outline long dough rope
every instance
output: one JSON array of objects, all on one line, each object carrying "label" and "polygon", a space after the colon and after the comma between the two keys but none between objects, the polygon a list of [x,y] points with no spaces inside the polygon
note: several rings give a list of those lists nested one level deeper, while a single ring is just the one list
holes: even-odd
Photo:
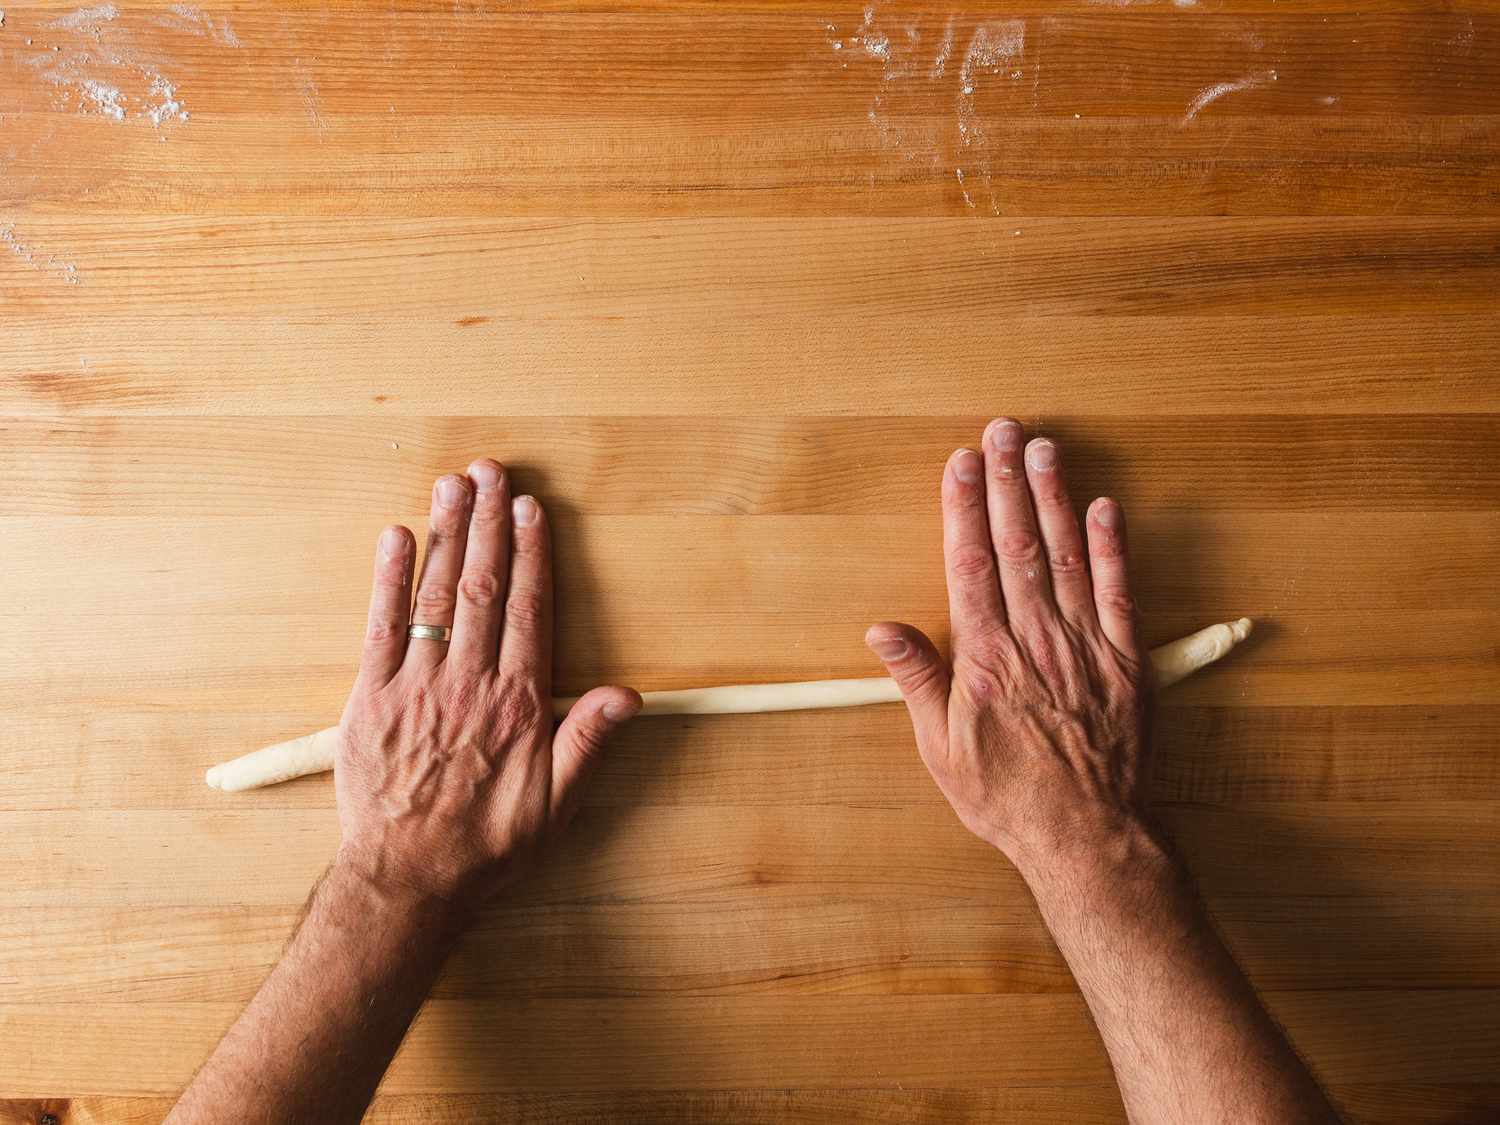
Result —
[{"label": "long dough rope", "polygon": [[[849,707],[901,701],[901,693],[892,679],[882,677],[766,684],[717,686],[643,693],[641,716],[748,713]],[[333,769],[339,727],[332,727],[267,747],[210,768],[205,776],[208,786],[225,791],[241,791]],[[1213,625],[1153,650],[1150,655],[1159,687],[1169,686],[1222,657],[1249,635],[1253,622],[1243,617],[1235,622]],[[565,716],[578,697],[554,699],[554,717]]]}]

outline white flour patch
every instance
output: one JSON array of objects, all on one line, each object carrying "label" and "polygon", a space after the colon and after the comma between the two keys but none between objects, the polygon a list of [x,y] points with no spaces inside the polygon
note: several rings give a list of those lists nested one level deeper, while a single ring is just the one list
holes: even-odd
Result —
[{"label": "white flour patch", "polygon": [[157,100],[145,110],[145,114],[154,126],[160,128],[164,122],[174,120],[185,121],[189,120],[189,115],[175,96],[175,87],[159,74],[155,74],[149,94]]},{"label": "white flour patch", "polygon": [[1021,19],[980,24],[973,33],[961,69],[961,93],[967,96],[974,95],[980,74],[996,74],[1011,60],[1020,56],[1024,49],[1025,39],[1025,24]]},{"label": "white flour patch", "polygon": [[124,121],[125,111],[122,101],[122,95],[119,89],[92,79],[81,80],[80,86],[86,98],[93,103],[99,113],[118,121]]},{"label": "white flour patch", "polygon": [[[960,59],[957,53],[959,16],[949,15],[939,36],[934,23],[924,45],[922,28],[917,23],[881,21],[876,3],[865,6],[859,26],[845,34],[836,23],[822,24],[828,49],[838,58],[840,70],[849,70],[852,62],[867,73],[878,62],[880,85],[875,89],[865,115],[882,151],[900,151],[907,161],[920,161],[941,177],[950,169],[965,207],[977,211],[976,197],[985,201],[993,213],[1001,211],[993,187],[993,144],[985,131],[980,99],[981,87],[988,87],[983,103],[990,114],[1008,109],[1025,112],[1028,92],[1031,112],[1040,104],[1041,57],[1026,62],[1027,26],[1022,19],[984,21],[973,27]],[[957,136],[931,121],[932,83],[954,86]],[[1029,77],[1027,86],[1016,85]]]},{"label": "white flour patch", "polygon": [[105,4],[94,7],[82,8],[53,20],[45,26],[52,29],[87,32],[98,38],[100,25],[116,20],[119,15],[118,9],[112,4]]},{"label": "white flour patch", "polygon": [[1473,16],[1468,14],[1465,18],[1465,25],[1453,36],[1446,41],[1449,45],[1459,48],[1462,53],[1468,54],[1472,48],[1475,35]]},{"label": "white flour patch", "polygon": [[[134,117],[160,129],[170,123],[186,122],[190,116],[175,81],[166,76],[160,56],[138,49],[116,6],[107,4],[78,9],[49,23],[47,27],[62,32],[62,42],[25,60],[37,70],[40,79],[59,88],[57,107],[118,122]],[[185,12],[192,15],[193,34],[205,35],[220,29],[202,11],[179,5],[173,7],[174,19],[186,20]]]},{"label": "white flour patch", "polygon": [[942,41],[929,73],[929,78],[936,80],[944,77],[947,62],[951,55],[954,44],[954,17],[950,16],[946,24]]},{"label": "white flour patch", "polygon": [[0,225],[0,246],[4,246],[18,259],[29,267],[61,279],[64,283],[72,285],[81,284],[81,279],[74,263],[59,260],[55,254],[50,254],[35,245],[26,243],[17,238],[12,224]]},{"label": "white flour patch", "polygon": [[1220,83],[1207,87],[1198,94],[1189,105],[1181,121],[1184,125],[1194,120],[1203,109],[1226,95],[1256,88],[1278,80],[1278,75],[1274,69],[1261,74],[1251,76],[1232,82]]},{"label": "white flour patch", "polygon": [[227,19],[216,20],[200,8],[185,4],[175,3],[169,6],[168,14],[156,17],[153,21],[159,26],[181,31],[200,37],[212,38],[230,47],[239,48],[241,43]]},{"label": "white flour patch", "polygon": [[975,208],[975,204],[967,189],[964,185],[964,173],[962,168],[955,168],[955,175],[960,187],[961,194],[965,203],[971,210]]},{"label": "white flour patch", "polygon": [[980,23],[972,35],[961,66],[959,91],[956,97],[956,111],[960,145],[971,151],[967,160],[984,184],[992,213],[999,214],[998,203],[994,194],[990,142],[984,130],[976,101],[982,78],[997,76],[1005,70],[1013,80],[1024,72],[1013,67],[1025,50],[1025,23],[1021,19]]}]

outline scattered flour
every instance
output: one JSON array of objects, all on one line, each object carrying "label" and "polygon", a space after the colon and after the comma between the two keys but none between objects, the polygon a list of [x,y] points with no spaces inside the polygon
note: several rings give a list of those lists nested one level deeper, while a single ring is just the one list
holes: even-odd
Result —
[{"label": "scattered flour", "polygon": [[83,79],[79,84],[83,93],[95,106],[102,115],[121,121],[125,120],[125,110],[122,102],[123,96],[118,88],[103,83],[93,79]]},{"label": "scattered flour", "polygon": [[[840,55],[840,70],[863,58],[880,63],[880,83],[865,114],[883,149],[902,151],[905,159],[929,162],[934,172],[951,168],[965,206],[977,211],[976,194],[986,197],[989,209],[998,215],[1000,206],[993,190],[993,158],[990,139],[986,136],[976,97],[985,79],[1001,75],[1015,83],[1027,75],[1026,65],[1031,67],[1030,95],[1033,110],[1038,105],[1041,74],[1040,56],[1025,64],[1027,23],[1020,19],[981,21],[972,32],[955,76],[950,77],[950,62],[955,56],[957,16],[948,16],[940,40],[923,48],[921,31],[916,24],[880,21],[876,2],[864,7],[860,26],[845,35],[835,23],[824,23],[828,48]],[[931,123],[921,109],[905,118],[901,126],[892,125],[892,103],[899,105],[904,95],[894,83],[924,79],[930,82],[952,82],[955,86],[958,150],[953,152],[941,128]],[[930,104],[928,93],[914,90],[919,103]]]},{"label": "scattered flour", "polygon": [[294,70],[297,77],[297,87],[309,119],[316,128],[320,141],[325,137],[326,126],[320,111],[321,107],[320,91],[311,71],[304,65],[301,58],[297,57],[294,61]]},{"label": "scattered flour", "polygon": [[971,210],[975,208],[975,204],[967,189],[964,185],[964,172],[960,166],[955,169],[955,176],[960,186],[960,190],[965,203]]},{"label": "scattered flour", "polygon": [[39,248],[21,241],[16,236],[12,224],[0,225],[0,244],[9,249],[13,255],[27,265],[44,273],[57,276],[66,284],[74,285],[81,284],[81,279],[74,263],[60,261],[55,254],[47,254]]},{"label": "scattered flour", "polygon": [[[971,152],[968,161],[984,184],[992,213],[999,214],[999,208],[993,189],[992,166],[989,139],[984,131],[975,99],[983,76],[995,76],[1006,70],[1012,79],[1020,77],[1023,71],[1013,68],[1014,62],[1022,56],[1025,48],[1025,22],[1018,19],[981,23],[974,29],[961,66],[956,108],[960,144]],[[973,202],[966,192],[966,202],[973,209]]]},{"label": "scattered flour", "polygon": [[944,77],[947,61],[951,55],[954,44],[954,17],[950,15],[946,25],[942,42],[929,72],[929,78],[936,80]]},{"label": "scattered flour", "polygon": [[175,3],[169,6],[167,15],[157,17],[154,22],[161,26],[186,32],[201,37],[213,38],[227,46],[239,48],[241,43],[227,19],[217,21],[202,9],[187,4]]},{"label": "scattered flour", "polygon": [[149,94],[158,99],[155,104],[146,109],[145,113],[155,127],[160,128],[165,121],[174,120],[187,121],[190,115],[175,98],[175,87],[160,74],[154,74]]},{"label": "scattered flour", "polygon": [[[138,49],[116,6],[110,3],[78,9],[53,20],[45,26],[63,33],[62,43],[51,44],[50,49],[25,60],[37,70],[40,79],[59,87],[58,106],[120,122],[134,116],[158,128],[189,120],[190,115],[179,94],[178,85],[164,74],[160,56]],[[172,4],[166,17],[149,18],[152,23],[238,47],[240,42],[226,21],[217,21],[201,10],[184,4]]]},{"label": "scattered flour", "polygon": [[1229,94],[1256,88],[1277,80],[1278,76],[1274,69],[1261,74],[1251,76],[1232,82],[1220,83],[1207,87],[1198,94],[1189,105],[1182,119],[1184,125],[1194,120],[1202,110],[1212,103]]},{"label": "scattered flour", "polygon": [[46,27],[54,29],[91,32],[97,39],[99,25],[116,20],[120,13],[112,3],[89,8],[82,8],[57,18],[50,22]]}]

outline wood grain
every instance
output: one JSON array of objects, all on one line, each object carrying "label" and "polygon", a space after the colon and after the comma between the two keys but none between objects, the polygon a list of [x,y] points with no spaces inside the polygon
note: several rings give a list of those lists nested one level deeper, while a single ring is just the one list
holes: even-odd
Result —
[{"label": "wood grain", "polygon": [[[459,470],[481,450],[514,467],[519,485],[571,511],[612,515],[920,515],[934,528],[942,465],[956,446],[978,442],[985,419],[524,418],[459,417],[391,420],[314,418],[147,418],[129,423],[90,417],[70,420],[8,419],[0,430],[0,469],[14,485],[0,501],[0,515],[180,516],[323,515],[413,513],[425,510],[435,476]],[[1045,417],[1044,429],[1067,446],[1073,490],[1081,497],[1111,492],[1125,505],[1200,510],[1486,512],[1500,507],[1500,467],[1489,454],[1500,414],[1380,416],[1243,416],[1228,428],[1217,418],[1136,416],[1124,424],[1092,417]],[[1136,445],[1151,449],[1149,460],[1129,456]]]},{"label": "wood grain", "polygon": [[[860,896],[889,894],[939,907],[1026,895],[1017,874],[984,845],[956,830],[951,810],[925,801],[908,807],[714,807],[636,806],[597,811],[580,823],[544,871],[528,878],[518,897],[545,904],[586,902],[655,904],[669,899],[730,904],[754,898],[790,907],[820,900],[832,886]],[[270,822],[249,801],[214,811],[0,812],[0,858],[14,874],[0,893],[6,906],[125,905],[285,905],[299,903],[337,846],[337,823],[322,809],[284,809]],[[1381,887],[1389,894],[1435,890],[1454,895],[1500,893],[1500,809],[1485,801],[1248,805],[1231,808],[1186,805],[1161,808],[1187,859],[1211,893],[1252,897],[1266,893],[1316,895],[1336,887]]]},{"label": "wood grain", "polygon": [[[388,1093],[474,1093],[515,1089],[553,1092],[820,1086],[835,1066],[844,1084],[984,1088],[997,1082],[1019,1086],[1104,1085],[1109,1069],[1081,999],[1074,995],[1043,996],[1000,994],[987,996],[841,997],[836,1007],[816,997],[675,998],[639,1002],[612,1000],[556,1000],[499,1006],[488,1000],[433,1000],[421,1012],[382,1087]],[[1484,991],[1293,992],[1273,994],[1272,1011],[1303,1044],[1319,1073],[1332,1082],[1380,1082],[1397,1066],[1415,1082],[1458,1085],[1489,1073],[1500,1038],[1500,1017]],[[238,1011],[238,1004],[205,1003],[96,1006],[89,1024],[64,1035],[66,1014],[46,1006],[12,1005],[0,1017],[17,1096],[32,1096],[55,1075],[73,1086],[87,1083],[108,1094],[168,1094],[185,1079]],[[610,1043],[586,1029],[610,1027]],[[136,1058],[151,1062],[149,1071],[126,1063]],[[1459,1032],[1452,1043],[1440,1040],[1437,1032]]]},{"label": "wood grain", "polygon": [[[503,304],[487,300],[456,319],[409,309],[399,318],[308,317],[278,311],[207,317],[107,310],[79,319],[63,309],[7,312],[12,335],[0,360],[0,408],[7,415],[368,415],[387,419],[466,414],[491,401],[510,418],[577,411],[614,416],[780,415],[983,416],[998,407],[1029,416],[1178,414],[1212,418],[1250,413],[1302,414],[1496,413],[1500,402],[1492,357],[1500,350],[1500,327],[1488,313],[1380,316],[1018,316],[929,310],[921,318],[847,318],[806,308],[780,318],[775,333],[728,313],[595,321],[582,333],[570,322],[514,317]],[[913,371],[920,372],[922,394],[912,395]],[[670,351],[658,346],[664,332],[673,335]],[[241,347],[247,337],[258,342],[252,355]]]},{"label": "wood grain", "polygon": [[[489,913],[451,962],[433,994],[441,998],[488,997],[500,1002],[546,998],[777,995],[932,995],[1072,992],[1072,978],[1024,895],[933,910],[927,901],[895,902],[829,888],[793,909],[745,895],[730,910],[721,899],[656,903],[583,902],[509,906]],[[38,906],[9,909],[0,930],[9,951],[10,975],[0,985],[3,1003],[247,1001],[274,963],[298,914],[293,906],[116,907]],[[1500,906],[1497,894],[1422,891],[1394,901],[1380,889],[1344,884],[1340,896],[1209,893],[1209,908],[1253,980],[1262,989],[1500,987],[1500,938],[1482,914]]]},{"label": "wood grain", "polygon": [[[337,835],[326,777],[230,798],[201,785],[208,764],[333,721],[352,680],[374,536],[389,521],[421,528],[432,478],[490,453],[548,505],[559,547],[558,687],[618,681],[645,687],[872,673],[863,628],[893,616],[947,637],[935,504],[939,466],[1002,411],[1062,441],[1077,500],[1108,492],[1129,509],[1141,604],[1153,642],[1241,613],[1258,619],[1254,643],[1161,700],[1153,793],[1233,950],[1353,1122],[1455,1124],[1500,1113],[1500,598],[1493,576],[1500,510],[1500,2],[1373,0],[974,4],[789,0],[530,0],[514,5],[242,0],[195,9],[149,0],[68,25],[81,0],[7,4],[0,39],[0,552],[10,595],[0,616],[0,1124],[154,1122],[272,963]],[[963,832],[920,766],[901,707],[856,712],[643,722],[619,739],[553,863],[486,918],[451,963],[370,1115],[377,1122],[1121,1122],[1121,1107],[1083,1006],[1015,871]],[[119,87],[123,121],[88,99],[84,77]],[[152,122],[157,73],[189,115]],[[993,65],[969,53],[981,30],[1011,45]]]}]

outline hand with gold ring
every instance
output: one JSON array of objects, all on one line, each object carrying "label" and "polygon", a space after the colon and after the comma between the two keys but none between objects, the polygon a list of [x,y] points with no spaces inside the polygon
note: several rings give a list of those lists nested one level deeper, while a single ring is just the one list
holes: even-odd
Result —
[{"label": "hand with gold ring", "polygon": [[388,527],[379,538],[368,622],[359,674],[341,719],[335,785],[343,838],[337,862],[376,882],[450,900],[483,898],[525,865],[546,838],[565,824],[608,733],[639,710],[640,695],[624,687],[599,687],[582,698],[554,733],[551,714],[552,592],[551,546],[545,512],[532,496],[511,497],[507,474],[497,462],[485,458],[435,483],[425,559],[412,597],[415,541],[406,527]]}]

